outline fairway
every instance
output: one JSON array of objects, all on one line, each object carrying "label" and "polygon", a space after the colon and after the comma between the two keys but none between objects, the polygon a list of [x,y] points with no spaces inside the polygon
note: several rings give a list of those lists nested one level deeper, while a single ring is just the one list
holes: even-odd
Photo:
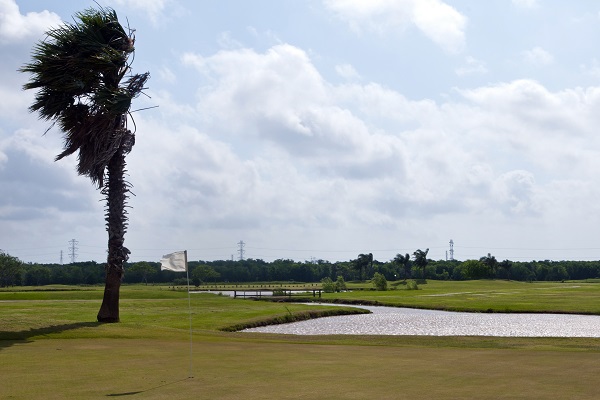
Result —
[{"label": "fairway", "polygon": [[[190,351],[187,293],[143,286],[125,286],[123,290],[122,323],[99,325],[93,321],[102,290],[41,291],[21,292],[0,291],[0,374],[2,378],[0,398],[21,399],[105,398],[114,397],[153,399],[448,399],[598,399],[600,395],[595,379],[600,373],[600,339],[378,336],[290,336],[220,331],[226,326],[309,310],[318,306],[261,302],[204,294],[191,296],[194,332]],[[433,294],[443,294],[443,283],[437,283]],[[456,292],[456,287],[449,284],[447,297]],[[479,290],[492,290],[486,282]]]},{"label": "fairway", "polygon": [[562,351],[460,348],[440,348],[424,346],[382,346],[271,342],[260,339],[241,340],[237,337],[219,338],[196,338],[193,361],[193,378],[189,380],[189,343],[180,340],[98,339],[72,339],[41,340],[25,344],[17,344],[1,350],[3,385],[2,398],[31,399],[94,398],[129,395],[146,399],[261,399],[305,399],[314,398],[339,399],[461,399],[546,399],[553,398],[576,399],[595,399],[600,393],[594,382],[600,371],[599,352],[566,352]]}]

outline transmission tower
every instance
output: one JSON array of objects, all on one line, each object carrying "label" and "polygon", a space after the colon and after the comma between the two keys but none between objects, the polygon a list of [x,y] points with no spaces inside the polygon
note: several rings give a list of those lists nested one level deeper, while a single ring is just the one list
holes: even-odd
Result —
[{"label": "transmission tower", "polygon": [[71,263],[75,263],[76,262],[77,252],[78,248],[76,247],[78,243],[79,242],[74,239],[73,239],[69,241],[69,250],[71,261]]},{"label": "transmission tower", "polygon": [[63,250],[61,250],[60,253],[60,264],[63,265]]},{"label": "transmission tower", "polygon": [[244,259],[244,248],[245,244],[241,239],[240,242],[237,243],[239,247],[238,249],[239,257],[239,261],[243,261]]},{"label": "transmission tower", "polygon": [[453,249],[454,243],[452,239],[451,238],[449,243],[450,247],[450,251],[449,249],[450,259],[451,261],[454,260],[454,247]]}]

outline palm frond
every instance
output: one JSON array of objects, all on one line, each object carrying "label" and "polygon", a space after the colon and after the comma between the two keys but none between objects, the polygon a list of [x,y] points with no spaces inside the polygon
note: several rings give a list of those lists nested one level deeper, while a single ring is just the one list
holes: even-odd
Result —
[{"label": "palm frond", "polygon": [[20,71],[32,74],[30,79],[23,88],[38,90],[29,111],[38,113],[41,119],[55,122],[64,134],[64,150],[55,159],[61,159],[78,151],[78,172],[91,178],[92,182],[102,187],[107,164],[125,136],[126,128],[126,116],[131,106],[131,101],[141,93],[148,78],[148,73],[132,75],[124,79],[131,70],[127,59],[134,53],[134,38],[128,34],[119,22],[115,10],[108,8],[90,9],[75,14],[75,23],[62,25],[47,32],[47,38],[33,47],[32,62],[22,67]]}]

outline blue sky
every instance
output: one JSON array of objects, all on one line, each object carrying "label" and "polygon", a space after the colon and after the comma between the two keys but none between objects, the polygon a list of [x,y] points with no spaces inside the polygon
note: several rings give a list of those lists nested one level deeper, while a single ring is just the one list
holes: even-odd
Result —
[{"label": "blue sky", "polygon": [[[128,158],[129,181],[134,185],[126,244],[132,251],[131,261],[157,261],[165,253],[187,248],[191,260],[237,259],[237,242],[245,241],[245,257],[273,260],[277,258],[347,260],[369,251],[380,261],[391,260],[395,254],[430,248],[430,258],[443,259],[453,238],[456,259],[478,258],[490,253],[501,259],[600,260],[599,225],[600,117],[600,5],[587,1],[506,0],[502,1],[382,0],[239,1],[121,0],[98,3],[115,8],[122,22],[136,29],[135,72],[151,72],[147,96],[138,98],[132,108],[159,107],[135,113],[137,144]],[[34,95],[20,89],[28,77],[15,71],[30,60],[31,48],[48,30],[95,2],[79,1],[56,2],[0,0],[0,211],[0,248],[27,262],[60,262],[68,262],[69,239],[78,240],[78,260],[104,261],[106,245],[102,199],[87,178],[76,176],[74,159],[52,161],[61,150],[61,133],[51,129],[26,110]]]}]

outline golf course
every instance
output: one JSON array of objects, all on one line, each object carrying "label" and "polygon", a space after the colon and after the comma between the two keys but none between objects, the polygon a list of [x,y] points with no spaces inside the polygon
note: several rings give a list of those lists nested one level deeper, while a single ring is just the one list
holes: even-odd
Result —
[{"label": "golf course", "polygon": [[[216,293],[188,293],[185,287],[141,285],[124,285],[121,289],[121,323],[103,324],[95,321],[104,288],[97,286],[53,286],[0,288],[0,399],[81,399],[115,397],[150,399],[532,399],[598,399],[600,394],[596,379],[600,372],[600,338],[538,338],[333,335],[329,336],[302,336],[239,332],[239,328],[315,317],[332,313],[363,311],[346,307],[251,300],[219,295],[218,291],[232,290],[232,285],[215,285]],[[474,312],[518,312],[567,313],[600,315],[600,281],[538,282],[531,283],[493,280],[449,282],[431,280],[414,290],[406,290],[404,285],[390,285],[393,290],[381,291],[369,290],[369,284],[349,284],[349,292],[323,294],[319,300],[327,302],[361,303]],[[296,299],[311,300],[312,294]]]}]

